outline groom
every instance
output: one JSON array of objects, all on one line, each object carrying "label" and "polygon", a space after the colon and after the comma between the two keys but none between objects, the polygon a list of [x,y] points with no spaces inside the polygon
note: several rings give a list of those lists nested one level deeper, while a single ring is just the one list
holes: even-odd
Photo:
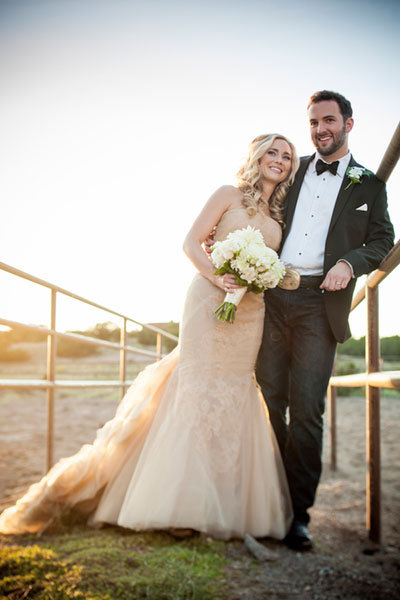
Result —
[{"label": "groom", "polygon": [[[256,376],[263,393],[285,465],[294,511],[294,521],[285,542],[295,550],[310,550],[313,543],[307,527],[309,520],[308,509],[313,505],[320,476],[325,395],[333,364],[337,342],[344,342],[350,335],[348,319],[356,278],[377,268],[393,244],[394,231],[388,215],[385,185],[355,161],[348,149],[348,136],[353,127],[352,108],[350,102],[340,94],[324,90],[316,93],[309,99],[308,114],[312,141],[316,149],[315,155],[302,158],[295,181],[286,198],[286,216],[281,251],[281,259],[300,273],[301,281],[298,290],[275,288],[265,292],[266,309],[263,339],[257,363]],[[288,410],[289,424],[285,418]]]}]

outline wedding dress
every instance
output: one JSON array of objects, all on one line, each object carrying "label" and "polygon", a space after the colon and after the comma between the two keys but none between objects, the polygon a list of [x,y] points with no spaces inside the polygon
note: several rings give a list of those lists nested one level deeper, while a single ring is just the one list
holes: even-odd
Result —
[{"label": "wedding dress", "polygon": [[[135,530],[177,528],[191,528],[219,538],[243,537],[246,532],[258,537],[269,536],[281,539],[286,535],[292,518],[290,498],[282,462],[265,405],[254,379],[254,369],[263,329],[264,303],[262,294],[246,293],[237,310],[235,322],[231,324],[217,320],[213,310],[223,302],[224,292],[197,273],[189,287],[182,320],[179,347],[160,361],[149,366],[140,374],[119,405],[115,417],[98,430],[95,441],[82,447],[76,455],[61,460],[13,506],[5,510],[0,518],[0,533],[38,532],[62,510],[73,507],[89,514],[89,524],[111,523]],[[250,225],[260,229],[267,245],[275,249],[279,246],[281,235],[279,223],[259,213],[249,218],[245,209],[239,208],[225,212],[217,227],[215,238],[222,241],[230,231]]]}]

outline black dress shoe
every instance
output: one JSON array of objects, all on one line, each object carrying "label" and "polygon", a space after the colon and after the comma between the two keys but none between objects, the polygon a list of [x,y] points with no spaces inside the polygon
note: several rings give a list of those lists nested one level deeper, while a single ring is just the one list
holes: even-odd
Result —
[{"label": "black dress shoe", "polygon": [[313,549],[313,542],[312,537],[308,530],[307,525],[298,521],[293,521],[292,525],[284,541],[288,547],[294,550],[299,551],[308,551]]}]

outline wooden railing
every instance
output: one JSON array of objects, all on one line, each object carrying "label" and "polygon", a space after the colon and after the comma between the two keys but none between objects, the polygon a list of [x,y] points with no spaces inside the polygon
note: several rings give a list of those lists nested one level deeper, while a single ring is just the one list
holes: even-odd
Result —
[{"label": "wooden railing", "polygon": [[[133,382],[126,379],[126,360],[128,352],[139,354],[158,360],[162,357],[162,342],[163,336],[178,342],[177,337],[157,327],[143,323],[71,292],[6,264],[0,262],[0,269],[18,277],[22,278],[49,289],[51,294],[50,317],[50,327],[37,326],[7,319],[0,317],[0,324],[14,329],[19,328],[31,331],[39,332],[47,336],[47,374],[45,380],[9,379],[0,379],[0,389],[12,388],[17,389],[42,389],[47,390],[47,424],[46,447],[46,465],[49,470],[54,463],[54,410],[55,390],[61,388],[119,387],[121,399],[128,386]],[[56,337],[69,339],[114,349],[119,351],[120,376],[118,381],[112,380],[93,380],[83,381],[60,380],[56,378]],[[108,313],[123,320],[120,330],[120,344],[92,337],[57,330],[56,326],[57,306],[57,293],[67,296]],[[156,334],[156,352],[134,347],[127,344],[127,325],[130,322],[152,331]]]},{"label": "wooden railing", "polygon": [[[330,380],[327,394],[330,431],[330,463],[333,470],[337,469],[336,397],[336,387],[354,387],[365,386],[367,408],[366,415],[366,434],[367,446],[366,525],[369,537],[373,541],[379,543],[381,539],[381,478],[380,449],[380,388],[400,389],[400,371],[380,372],[380,350],[378,300],[378,285],[400,264],[400,241],[398,241],[382,262],[377,270],[367,276],[364,287],[355,295],[352,303],[351,310],[358,306],[366,297],[367,307],[367,326],[365,352],[366,362],[366,372],[354,375],[340,376],[332,376]],[[383,182],[387,181],[400,156],[400,122],[377,171],[377,175]]]}]

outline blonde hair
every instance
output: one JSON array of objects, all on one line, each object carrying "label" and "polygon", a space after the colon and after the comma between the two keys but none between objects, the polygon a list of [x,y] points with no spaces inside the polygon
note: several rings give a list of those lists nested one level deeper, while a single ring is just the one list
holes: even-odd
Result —
[{"label": "blonde hair", "polygon": [[248,216],[253,216],[256,212],[260,210],[263,202],[262,195],[262,174],[260,166],[260,160],[274,143],[276,139],[282,139],[288,143],[292,151],[290,172],[284,181],[280,182],[275,188],[268,202],[271,217],[284,227],[283,214],[283,204],[289,188],[293,183],[295,175],[299,166],[299,159],[293,145],[285,136],[278,134],[265,134],[257,137],[250,143],[248,156],[245,162],[239,170],[237,174],[238,182],[238,188],[242,191],[243,195],[242,204],[247,210]]}]

